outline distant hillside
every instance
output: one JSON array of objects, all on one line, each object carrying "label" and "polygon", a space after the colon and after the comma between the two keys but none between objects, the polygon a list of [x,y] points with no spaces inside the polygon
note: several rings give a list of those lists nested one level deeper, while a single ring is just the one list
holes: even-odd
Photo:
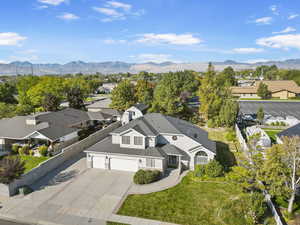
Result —
[{"label": "distant hillside", "polygon": [[[182,63],[175,63],[171,62],[155,63],[151,62],[147,63],[139,63],[111,62],[101,62],[97,63],[79,61],[75,61],[64,64],[33,64],[29,62],[21,62],[18,61],[7,64],[0,64],[0,75],[33,74],[37,75],[54,74],[66,74],[68,73],[73,74],[77,73],[92,74],[97,72],[105,74],[130,72],[131,73],[136,73],[141,71],[145,71],[157,73],[160,73],[172,71],[192,70],[201,72],[206,70],[208,66],[208,62]],[[253,69],[261,65],[276,65],[280,68],[287,69],[300,69],[300,59],[290,59],[283,61],[279,61],[259,62],[254,64],[237,62],[230,60],[222,62],[213,62],[216,70],[222,70],[228,66],[232,66],[236,70],[249,69]]]}]

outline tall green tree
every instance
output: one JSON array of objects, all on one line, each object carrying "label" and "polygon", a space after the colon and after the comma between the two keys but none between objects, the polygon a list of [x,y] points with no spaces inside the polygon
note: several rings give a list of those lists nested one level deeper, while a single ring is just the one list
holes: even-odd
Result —
[{"label": "tall green tree", "polygon": [[64,97],[64,93],[65,87],[63,83],[63,78],[51,76],[45,76],[41,78],[40,78],[39,82],[28,90],[27,93],[28,98],[29,96],[30,103],[33,107],[37,108],[42,107],[44,100],[45,96],[47,96],[47,94],[50,94],[57,97],[61,102]]},{"label": "tall green tree", "polygon": [[138,80],[136,85],[135,88],[135,95],[137,102],[142,103],[143,103],[150,106],[152,103],[153,99],[154,85],[148,81],[146,80]]},{"label": "tall green tree", "polygon": [[169,115],[176,115],[180,116],[180,115],[184,114],[185,110],[186,110],[186,106],[184,102],[182,102],[181,93],[186,92],[194,93],[196,91],[199,84],[199,81],[196,79],[195,74],[190,71],[186,71],[182,72],[178,72],[174,73],[171,72],[163,75],[162,79],[159,82],[155,88],[154,93],[154,98],[152,106],[151,111],[154,111]]},{"label": "tall green tree", "polygon": [[260,83],[257,90],[257,95],[263,99],[267,99],[271,97],[271,93],[268,89],[268,86],[262,82],[260,82]]},{"label": "tall green tree", "polygon": [[259,108],[257,112],[257,119],[261,125],[263,123],[265,115],[263,107],[259,107]]},{"label": "tall green tree", "polygon": [[125,110],[127,109],[136,103],[135,93],[134,91],[134,87],[130,82],[129,80],[123,80],[113,89],[111,97],[112,100],[111,107],[118,110]]},{"label": "tall green tree", "polygon": [[42,106],[45,112],[46,111],[57,111],[59,108],[61,102],[59,98],[56,96],[50,93],[46,93],[43,99]]},{"label": "tall green tree", "polygon": [[229,66],[230,67],[227,67],[218,75],[222,77],[220,78],[224,80],[224,83],[228,83],[231,87],[232,86],[236,85],[236,81],[235,77],[236,73],[233,68]]},{"label": "tall green tree", "polygon": [[79,109],[85,109],[84,100],[84,94],[82,90],[79,86],[75,87],[72,87],[68,88],[67,95],[67,101],[69,102],[69,106],[70,108]]},{"label": "tall green tree", "polygon": [[0,84],[0,102],[2,102],[10,104],[15,104],[17,102],[15,98],[14,97],[15,91],[15,87],[12,85],[8,83],[3,83],[5,84]]},{"label": "tall green tree", "polygon": [[31,76],[23,76],[18,78],[17,83],[18,98],[18,102],[23,105],[30,104],[30,99],[28,91],[32,88],[40,81],[40,77],[29,75]]},{"label": "tall green tree", "polygon": [[239,106],[236,100],[230,99],[232,98],[227,98],[222,105],[219,116],[221,125],[227,127],[233,127],[237,119],[238,114],[239,110]]}]

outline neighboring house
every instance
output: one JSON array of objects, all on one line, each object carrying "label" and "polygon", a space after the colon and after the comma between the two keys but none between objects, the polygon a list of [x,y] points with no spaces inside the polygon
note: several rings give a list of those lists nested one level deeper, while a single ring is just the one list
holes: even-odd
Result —
[{"label": "neighboring house", "polygon": [[282,144],[283,142],[283,137],[296,137],[296,136],[300,137],[300,123],[299,123],[295,125],[285,130],[284,130],[277,134],[277,143]]},{"label": "neighboring house", "polygon": [[86,107],[89,112],[101,112],[110,115],[114,118],[114,120],[120,121],[121,120],[122,112],[119,111],[111,108],[110,106],[112,101],[111,100],[110,98],[104,98],[100,99],[95,102],[94,103],[87,106]]},{"label": "neighboring house", "polygon": [[163,171],[169,167],[181,167],[183,164],[187,169],[194,170],[196,164],[206,164],[216,156],[216,143],[208,139],[208,133],[196,126],[186,121],[157,113],[151,113],[134,120],[123,126],[111,132],[110,136],[86,150],[87,156],[87,164],[89,168],[96,168],[114,170],[130,171],[134,172],[140,169],[157,169]]},{"label": "neighboring house", "polygon": [[103,92],[107,94],[111,93],[113,90],[118,84],[116,83],[103,83],[103,84],[102,86],[98,88],[98,92]]},{"label": "neighboring house", "polygon": [[142,117],[147,112],[148,106],[142,103],[139,103],[134,105],[128,109],[123,113],[121,121],[122,121],[122,125],[124,125],[128,123],[132,120]]},{"label": "neighboring house", "polygon": [[259,138],[258,142],[257,142],[255,147],[260,147],[264,149],[265,148],[271,147],[271,140],[270,138],[265,131],[260,128],[256,126],[246,127],[246,133],[248,140],[254,135],[258,134],[260,135]]},{"label": "neighboring house", "polygon": [[45,144],[53,149],[57,149],[58,146],[64,147],[78,140],[78,132],[83,129],[96,124],[100,121],[106,121],[111,119],[110,116],[102,113],[87,112],[69,108],[55,112],[45,112],[27,116],[17,116],[12,118],[8,118],[0,120],[0,149],[5,150],[10,150],[13,143],[22,145],[27,144],[37,145],[40,144]]},{"label": "neighboring house", "polygon": [[236,96],[242,98],[255,98],[259,99],[260,98],[257,94],[258,88],[260,83],[262,82],[268,86],[268,89],[271,93],[271,98],[287,99],[298,96],[300,93],[300,88],[295,81],[289,80],[281,80],[279,81],[255,81],[254,85],[253,86],[245,87],[231,87],[231,89],[233,96]]}]

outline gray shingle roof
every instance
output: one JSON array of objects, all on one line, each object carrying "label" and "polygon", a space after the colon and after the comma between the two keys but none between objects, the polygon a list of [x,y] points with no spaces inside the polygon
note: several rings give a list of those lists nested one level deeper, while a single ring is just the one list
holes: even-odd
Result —
[{"label": "gray shingle roof", "polygon": [[119,144],[112,144],[112,137],[110,136],[92,146],[85,151],[86,152],[104,153],[113,154],[120,154],[136,156],[156,157],[157,158],[164,158],[164,156],[161,152],[159,148],[149,148],[143,149],[125,148],[121,148]]},{"label": "gray shingle roof", "polygon": [[277,134],[278,137],[282,137],[286,136],[289,137],[300,136],[300,123],[287,129]]},{"label": "gray shingle roof", "polygon": [[92,104],[89,105],[85,108],[97,108],[95,109],[99,108],[101,109],[102,108],[110,108],[110,105],[112,101],[110,98],[104,98],[102,99],[101,99],[97,101]]},{"label": "gray shingle roof", "polygon": [[[101,113],[93,113],[93,115],[84,111],[68,108],[63,110],[55,112],[51,112],[39,113],[34,115],[24,116],[19,116],[7,119],[0,120],[0,137],[4,138],[13,139],[23,139],[27,136],[37,131],[53,141],[71,133],[78,131],[78,129],[74,126],[86,121],[93,120],[102,119],[102,117],[108,117],[109,115]],[[30,125],[26,124],[26,119],[35,119],[38,121],[37,125]]]},{"label": "gray shingle roof", "polygon": [[139,127],[137,131],[141,133],[146,136],[156,136],[159,134],[168,134],[179,135],[183,134],[189,137],[211,151],[216,152],[216,147],[215,142],[208,139],[208,133],[200,128],[186,121],[176,118],[168,116],[163,115],[158,113],[150,113],[142,117],[134,120],[124,126],[118,128],[112,132],[118,134],[123,132],[129,129],[135,129],[135,127]]},{"label": "gray shingle roof", "polygon": [[190,158],[190,156],[185,152],[175,146],[170,144],[167,144],[160,147],[160,149],[167,155],[174,155],[181,156],[183,160],[189,160]]}]

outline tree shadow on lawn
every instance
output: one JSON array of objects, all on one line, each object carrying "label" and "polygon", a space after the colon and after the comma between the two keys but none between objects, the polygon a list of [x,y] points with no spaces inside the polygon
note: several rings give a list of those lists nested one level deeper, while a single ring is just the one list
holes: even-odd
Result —
[{"label": "tree shadow on lawn", "polygon": [[67,171],[65,171],[66,169],[85,157],[85,154],[79,154],[78,156],[74,157],[69,160],[65,162],[60,166],[53,170],[48,172],[44,177],[40,179],[36,182],[34,184],[30,185],[33,190],[36,191],[41,190],[47,187],[48,186],[54,186],[68,181],[75,177],[80,173],[80,169],[75,169]]},{"label": "tree shadow on lawn", "polygon": [[234,155],[230,150],[229,145],[223,142],[218,141],[214,141],[216,142],[217,153],[216,160],[217,160],[224,166],[225,170],[227,170],[231,167],[237,165],[237,161]]}]

